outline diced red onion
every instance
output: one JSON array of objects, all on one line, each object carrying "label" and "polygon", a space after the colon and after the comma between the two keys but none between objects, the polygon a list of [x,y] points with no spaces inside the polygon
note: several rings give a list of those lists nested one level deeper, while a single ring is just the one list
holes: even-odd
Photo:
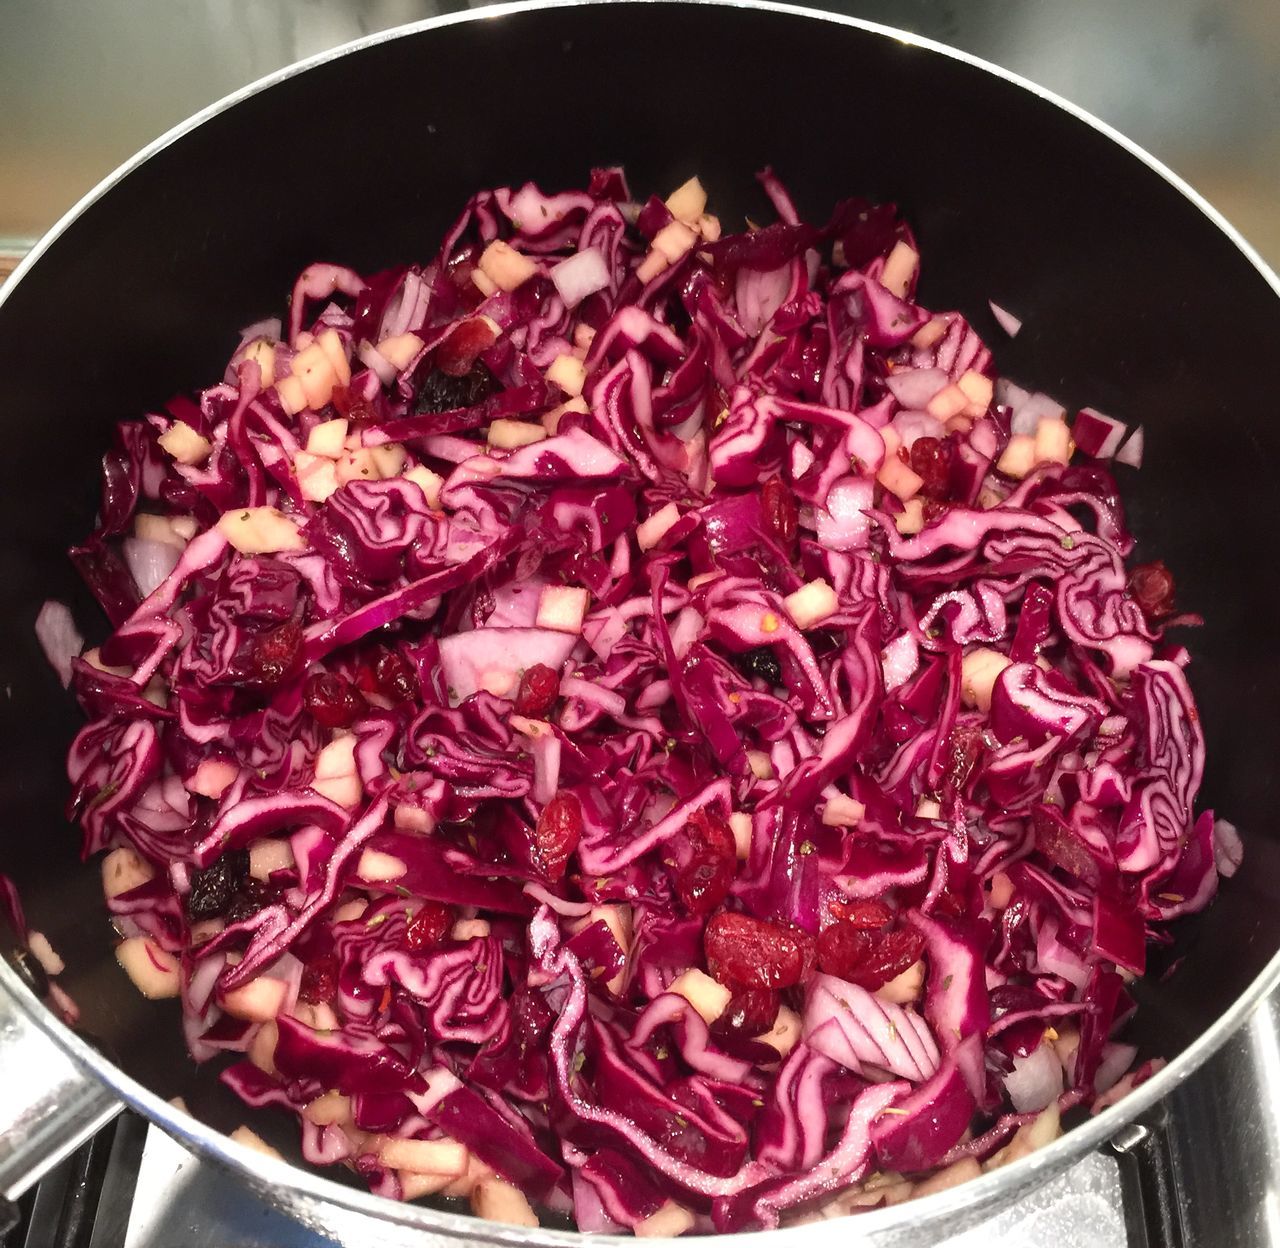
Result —
[{"label": "diced red onion", "polygon": [[1087,407],[1080,410],[1072,427],[1072,437],[1081,452],[1094,458],[1108,459],[1114,456],[1128,429],[1127,424]]},{"label": "diced red onion", "polygon": [[988,300],[989,306],[997,322],[1010,338],[1016,337],[1022,327],[1023,321],[992,300]]},{"label": "diced red onion", "polygon": [[35,622],[35,633],[47,659],[65,688],[71,680],[72,660],[80,654],[84,645],[84,640],[77,630],[69,608],[61,602],[50,600],[42,605]]},{"label": "diced red onion", "polygon": [[1145,437],[1143,426],[1138,426],[1121,447],[1115,455],[1115,461],[1137,469],[1141,468],[1143,460]]}]

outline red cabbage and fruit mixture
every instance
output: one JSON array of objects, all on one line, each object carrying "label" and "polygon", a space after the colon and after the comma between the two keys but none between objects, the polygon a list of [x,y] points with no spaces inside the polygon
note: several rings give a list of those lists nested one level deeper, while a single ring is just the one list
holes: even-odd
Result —
[{"label": "red cabbage and fruit mixture", "polygon": [[187,1046],[252,1108],[295,1115],[308,1162],[350,1167],[382,1196],[466,1198],[482,1217],[656,1235],[769,1227],[903,1201],[1011,1161],[1059,1135],[1061,1115],[1104,1107],[1154,1071],[1121,1035],[1149,942],[1168,941],[1167,921],[1203,908],[1240,856],[1234,829],[1194,810],[1205,754],[1182,647],[1163,638],[1179,617],[1164,564],[1134,565],[1110,462],[1140,464],[1143,432],[995,378],[992,355],[963,315],[920,305],[916,240],[891,205],[842,201],[823,226],[804,222],[772,172],[759,175],[778,220],[725,234],[698,180],[640,203],[613,168],[577,192],[503,188],[474,195],[433,260],[366,275],[321,262],[300,274],[282,321],[248,327],[219,382],[118,430],[105,462],[100,526],[72,555],[115,630],[85,654],[64,607],[47,605],[38,631],[90,719],[70,750],[71,807],[101,864],[120,965],[148,998],[177,997]]}]

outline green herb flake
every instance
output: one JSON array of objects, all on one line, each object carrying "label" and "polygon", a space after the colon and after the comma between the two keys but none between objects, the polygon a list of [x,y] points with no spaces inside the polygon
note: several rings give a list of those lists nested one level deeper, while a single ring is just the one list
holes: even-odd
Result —
[{"label": "green herb flake", "polygon": [[1070,534],[1062,536],[1060,543],[1062,549],[1066,551],[1072,551],[1075,547],[1075,539]]},{"label": "green herb flake", "polygon": [[366,928],[373,928],[386,922],[390,916],[384,912],[378,914],[366,921]]},{"label": "green herb flake", "polygon": [[946,991],[950,988],[953,981],[953,974],[947,974],[942,981],[941,986],[942,990]]}]

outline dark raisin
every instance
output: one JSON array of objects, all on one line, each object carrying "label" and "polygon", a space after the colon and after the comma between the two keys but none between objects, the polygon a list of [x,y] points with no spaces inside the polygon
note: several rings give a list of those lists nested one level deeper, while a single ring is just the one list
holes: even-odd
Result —
[{"label": "dark raisin", "polygon": [[186,912],[191,919],[208,919],[224,915],[248,879],[249,859],[247,849],[228,850],[208,868],[191,870],[191,887],[186,899]]},{"label": "dark raisin", "polygon": [[777,658],[770,647],[759,647],[737,656],[735,661],[739,670],[748,677],[760,677],[773,688],[782,684],[782,671]]},{"label": "dark raisin", "polygon": [[413,408],[415,414],[429,414],[476,406],[499,389],[496,379],[483,364],[478,362],[464,376],[451,376],[438,369],[428,374],[418,391]]}]

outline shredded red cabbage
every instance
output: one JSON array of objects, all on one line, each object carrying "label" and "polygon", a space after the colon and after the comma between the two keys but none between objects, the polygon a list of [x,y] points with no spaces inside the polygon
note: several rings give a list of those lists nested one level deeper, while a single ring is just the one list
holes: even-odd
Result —
[{"label": "shredded red cabbage", "polygon": [[[865,1208],[945,1167],[1006,1160],[1057,1132],[1058,1113],[1145,1077],[1116,1033],[1133,1011],[1126,987],[1169,920],[1203,908],[1240,855],[1229,825],[1194,811],[1205,753],[1182,650],[1162,638],[1175,613],[1173,577],[1161,563],[1135,567],[1113,476],[1077,450],[1062,406],[994,378],[991,354],[962,314],[921,306],[916,241],[892,206],[846,200],[823,226],[804,223],[776,176],[759,175],[779,221],[725,236],[697,180],[641,204],[613,168],[581,190],[546,196],[533,185],[477,193],[431,261],[370,275],[319,263],[299,276],[285,318],[246,329],[220,382],[120,430],[104,462],[101,525],[72,555],[115,628],[98,649],[70,660],[71,685],[89,717],[68,762],[86,856],[101,852],[121,963],[148,996],[177,996],[192,1057],[237,1056],[222,1077],[247,1103],[296,1113],[307,1161],[351,1166],[384,1196],[468,1196],[478,1213],[510,1221],[571,1214],[583,1229],[673,1233],[772,1226],[837,1202]],[[1115,455],[1120,424],[1086,410],[1089,450]]]}]

